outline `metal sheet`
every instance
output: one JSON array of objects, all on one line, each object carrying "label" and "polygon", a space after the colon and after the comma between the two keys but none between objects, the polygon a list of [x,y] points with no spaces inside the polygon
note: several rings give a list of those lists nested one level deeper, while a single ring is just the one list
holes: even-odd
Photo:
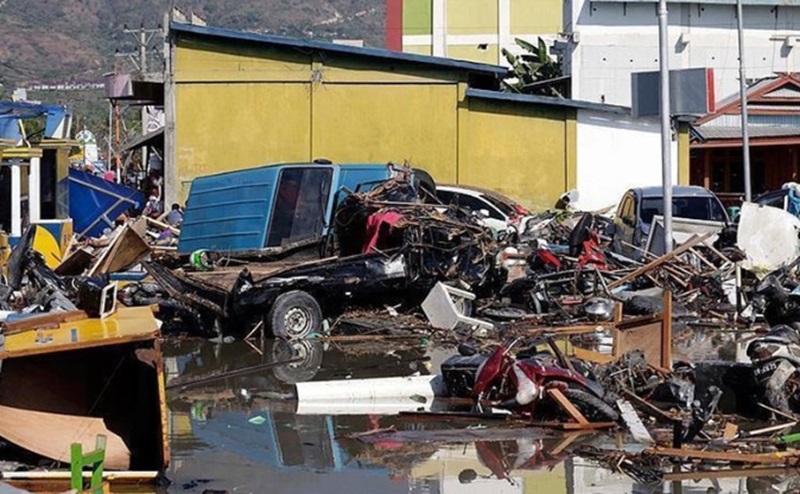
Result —
[{"label": "metal sheet", "polygon": [[82,171],[70,168],[68,177],[70,202],[69,207],[70,216],[73,220],[74,230],[78,234],[96,237],[102,235],[104,229],[113,227],[115,218],[132,207],[138,208],[144,205],[144,195],[137,190],[111,182]]}]

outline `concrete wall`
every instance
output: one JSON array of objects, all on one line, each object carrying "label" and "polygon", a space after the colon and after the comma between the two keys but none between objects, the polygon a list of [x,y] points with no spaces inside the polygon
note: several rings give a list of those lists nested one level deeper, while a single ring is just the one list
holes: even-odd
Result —
[{"label": "concrete wall", "polygon": [[460,153],[458,183],[479,186],[499,191],[534,209],[546,209],[552,207],[563,192],[575,186],[575,113],[574,109],[468,98],[467,113],[460,115]]},{"label": "concrete wall", "polygon": [[[592,1],[588,0],[565,0],[565,29],[579,33],[571,44],[566,63],[572,75],[573,99],[630,106],[630,74],[635,71],[658,71],[658,42],[656,8],[654,3]],[[738,50],[735,5],[720,5],[708,3],[675,3],[669,2],[669,69],[712,67],[715,71],[715,92],[717,101],[738,91]],[[758,5],[745,5],[743,9],[746,74],[749,79],[764,77],[778,71],[794,71],[800,69],[800,47],[790,48],[783,41],[786,35],[800,35],[800,7]]]},{"label": "concrete wall", "polygon": [[[577,122],[577,187],[580,194],[579,208],[593,210],[616,204],[628,188],[662,184],[661,163],[661,145],[660,122],[656,119],[633,119],[628,116],[578,109]],[[671,155],[673,166],[673,183],[679,183],[679,164],[678,143],[673,141]],[[681,178],[688,184],[688,169]]]}]

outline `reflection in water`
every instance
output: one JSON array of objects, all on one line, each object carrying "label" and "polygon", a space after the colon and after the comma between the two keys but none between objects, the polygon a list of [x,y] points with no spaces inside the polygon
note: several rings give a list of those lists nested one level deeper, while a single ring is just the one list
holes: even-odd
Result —
[{"label": "reflection in water", "polygon": [[[584,445],[614,449],[615,440],[606,436],[575,433],[556,436],[529,429],[475,428],[474,422],[434,421],[406,415],[382,415],[375,411],[357,415],[298,415],[292,385],[298,381],[399,376],[430,373],[428,359],[438,360],[443,352],[413,344],[387,352],[383,343],[329,345],[316,340],[291,344],[271,340],[261,346],[239,341],[226,345],[197,340],[164,343],[168,385],[265,363],[300,359],[290,367],[276,367],[231,378],[219,379],[196,386],[174,387],[168,392],[173,456],[169,475],[175,482],[170,492],[201,492],[205,489],[222,489],[231,492],[321,492],[340,493],[381,492],[447,494],[492,493],[601,494],[666,492],[775,494],[796,491],[800,483],[790,476],[749,479],[690,480],[646,487],[574,454]],[[352,438],[356,434],[383,429],[395,431]]]}]

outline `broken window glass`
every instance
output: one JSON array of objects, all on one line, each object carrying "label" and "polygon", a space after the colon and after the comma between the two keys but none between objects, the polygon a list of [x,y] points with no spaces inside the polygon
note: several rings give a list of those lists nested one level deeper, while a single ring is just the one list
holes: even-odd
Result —
[{"label": "broken window glass", "polygon": [[276,247],[320,236],[322,235],[325,222],[325,217],[331,184],[332,172],[331,168],[318,167],[288,168],[281,171],[276,191],[272,214],[265,247]]}]

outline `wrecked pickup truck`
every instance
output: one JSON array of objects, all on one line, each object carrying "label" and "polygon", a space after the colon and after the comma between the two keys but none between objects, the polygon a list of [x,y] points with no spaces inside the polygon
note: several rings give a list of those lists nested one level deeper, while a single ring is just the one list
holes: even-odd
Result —
[{"label": "wrecked pickup truck", "polygon": [[192,184],[178,252],[190,259],[176,267],[173,259],[146,265],[149,272],[170,295],[165,308],[179,311],[205,332],[244,332],[261,322],[277,337],[300,338],[321,331],[324,319],[334,315],[348,305],[380,305],[391,302],[417,303],[437,281],[454,281],[477,291],[501,283],[505,273],[495,267],[498,248],[489,231],[469,212],[426,202],[436,187],[425,173],[391,165],[337,165],[317,163],[305,165],[278,165],[202,178]]}]

